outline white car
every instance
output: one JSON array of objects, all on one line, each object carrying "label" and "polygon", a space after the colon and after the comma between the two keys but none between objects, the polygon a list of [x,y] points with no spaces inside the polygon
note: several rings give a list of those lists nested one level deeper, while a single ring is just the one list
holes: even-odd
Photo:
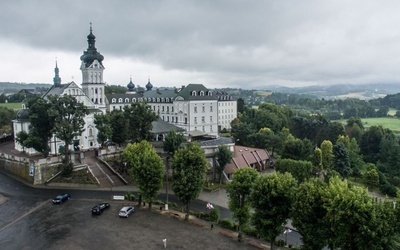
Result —
[{"label": "white car", "polygon": [[130,214],[134,212],[134,207],[130,206],[124,206],[119,212],[119,217],[125,217],[125,218],[129,217]]}]

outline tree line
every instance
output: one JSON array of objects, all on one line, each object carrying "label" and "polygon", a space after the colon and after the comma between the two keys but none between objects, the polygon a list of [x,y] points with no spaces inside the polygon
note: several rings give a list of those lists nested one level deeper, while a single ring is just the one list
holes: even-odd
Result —
[{"label": "tree line", "polygon": [[[345,125],[338,122],[333,122],[322,115],[300,114],[294,112],[290,108],[269,103],[263,103],[256,109],[245,107],[242,113],[231,123],[232,127],[231,133],[237,144],[250,147],[264,148],[268,150],[275,159],[279,165],[287,162],[279,163],[279,160],[291,159],[297,161],[307,161],[313,166],[309,172],[314,176],[320,173],[329,174],[338,174],[343,178],[357,178],[364,182],[372,188],[378,188],[385,194],[395,197],[400,183],[400,149],[399,140],[392,131],[381,126],[373,126],[369,128],[364,128],[360,117],[350,117]],[[376,172],[375,179],[371,179],[371,172]]]}]

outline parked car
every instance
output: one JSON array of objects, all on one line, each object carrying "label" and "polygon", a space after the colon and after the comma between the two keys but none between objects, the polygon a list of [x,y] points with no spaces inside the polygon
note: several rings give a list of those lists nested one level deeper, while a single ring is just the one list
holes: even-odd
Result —
[{"label": "parked car", "polygon": [[102,212],[110,207],[110,204],[108,203],[100,203],[96,205],[92,208],[92,214],[98,215],[102,213]]},{"label": "parked car", "polygon": [[69,200],[72,197],[69,194],[65,193],[66,194],[62,194],[57,196],[52,200],[53,204],[60,204],[65,201]]},{"label": "parked car", "polygon": [[119,217],[125,217],[125,218],[129,217],[130,214],[134,212],[134,207],[130,206],[124,206],[119,212]]}]

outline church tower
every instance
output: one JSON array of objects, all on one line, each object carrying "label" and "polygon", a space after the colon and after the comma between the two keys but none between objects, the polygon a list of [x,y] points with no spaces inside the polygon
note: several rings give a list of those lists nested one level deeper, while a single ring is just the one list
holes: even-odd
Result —
[{"label": "church tower", "polygon": [[104,111],[106,107],[105,96],[105,85],[103,81],[103,75],[104,67],[102,63],[104,56],[100,54],[97,50],[95,46],[95,37],[92,32],[92,26],[90,23],[90,34],[87,36],[88,46],[87,50],[83,52],[83,54],[80,59],[82,63],[80,68],[82,72],[82,90],[98,108]]}]

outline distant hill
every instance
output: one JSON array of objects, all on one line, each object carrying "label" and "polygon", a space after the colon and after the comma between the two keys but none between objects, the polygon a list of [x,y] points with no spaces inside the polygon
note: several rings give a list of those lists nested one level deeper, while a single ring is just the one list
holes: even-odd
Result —
[{"label": "distant hill", "polygon": [[368,99],[372,99],[376,98],[383,97],[389,94],[395,94],[400,92],[400,84],[367,84],[359,85],[343,84],[341,85],[336,85],[322,86],[314,85],[316,86],[295,87],[273,86],[267,86],[266,90],[280,93],[312,95],[321,98],[331,99],[348,98]]},{"label": "distant hill", "polygon": [[16,93],[23,89],[29,89],[33,90],[46,88],[47,89],[51,87],[52,85],[53,84],[39,83],[25,83],[7,82],[0,82],[0,93],[5,93],[3,94],[12,93]]}]

